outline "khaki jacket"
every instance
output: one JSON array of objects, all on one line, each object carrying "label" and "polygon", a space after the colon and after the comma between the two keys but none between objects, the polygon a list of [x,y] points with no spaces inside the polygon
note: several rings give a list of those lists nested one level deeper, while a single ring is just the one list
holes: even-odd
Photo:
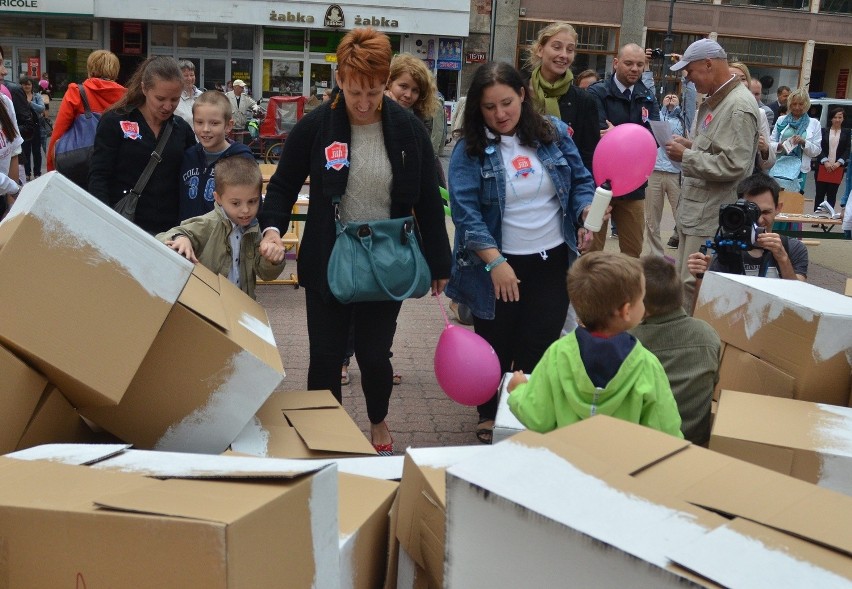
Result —
[{"label": "khaki jacket", "polygon": [[759,130],[759,116],[757,103],[748,90],[736,80],[732,79],[704,101],[697,111],[695,122],[695,133],[692,146],[683,153],[682,164],[683,181],[681,196],[677,212],[677,227],[687,235],[712,237],[717,229],[720,205],[736,202],[736,184],[752,173],[755,163]]},{"label": "khaki jacket", "polygon": [[[177,227],[157,235],[156,238],[164,243],[176,235],[183,235],[189,238],[196,256],[200,263],[212,271],[228,277],[232,262],[232,252],[229,238],[233,225],[219,205],[215,203],[214,210],[204,215],[188,219]],[[285,267],[285,262],[275,265],[259,254],[259,246],[261,236],[256,222],[245,231],[242,239],[239,268],[240,276],[240,288],[254,299],[257,275],[263,280],[272,280],[278,277]]]}]

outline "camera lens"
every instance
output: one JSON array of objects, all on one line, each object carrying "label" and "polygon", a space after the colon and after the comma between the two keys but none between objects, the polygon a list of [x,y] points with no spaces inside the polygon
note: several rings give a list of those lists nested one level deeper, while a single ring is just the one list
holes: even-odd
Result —
[{"label": "camera lens", "polygon": [[720,224],[726,231],[736,231],[744,226],[746,219],[745,211],[735,206],[728,206],[723,209],[720,216]]}]

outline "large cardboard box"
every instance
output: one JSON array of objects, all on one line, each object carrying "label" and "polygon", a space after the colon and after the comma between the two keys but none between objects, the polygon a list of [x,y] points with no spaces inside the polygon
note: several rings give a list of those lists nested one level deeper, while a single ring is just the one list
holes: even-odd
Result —
[{"label": "large cardboard box", "polygon": [[398,489],[399,483],[343,473],[339,473],[339,511],[341,587],[345,589],[376,589],[384,584],[388,549],[388,534],[390,510]]},{"label": "large cardboard box", "polygon": [[166,319],[120,403],[110,407],[80,407],[81,414],[114,435],[141,448],[171,451],[218,454],[226,450],[283,378],[284,371],[265,310],[226,279],[196,264],[190,280]]},{"label": "large cardboard box", "polygon": [[92,431],[60,391],[52,385],[48,385],[41,398],[26,429],[17,445],[18,450],[45,444],[60,443],[92,443],[108,441],[112,436],[103,433],[97,434]]},{"label": "large cardboard box", "polygon": [[26,429],[48,383],[45,377],[34,370],[0,345],[0,454],[4,454],[15,450],[18,446],[19,441]]},{"label": "large cardboard box", "polygon": [[374,448],[348,414],[329,391],[280,391],[272,394],[231,445],[233,451],[253,455],[286,458],[319,458],[363,456],[373,456],[377,454]]},{"label": "large cardboard box", "polygon": [[796,379],[778,368],[728,343],[724,349],[719,369],[719,379],[714,390],[714,399],[718,400],[722,389],[731,389],[758,394],[792,399],[794,395]]},{"label": "large cardboard box", "polygon": [[795,379],[793,397],[800,400],[846,405],[852,367],[852,299],[801,281],[778,280],[709,272],[705,275],[699,294],[694,315],[709,322],[719,333],[722,340],[778,368]]},{"label": "large cardboard box", "polygon": [[497,586],[557,587],[569,580],[572,587],[680,587],[689,582],[702,586],[759,587],[847,587],[852,580],[852,539],[847,532],[852,524],[852,498],[700,448],[647,428],[601,415],[543,436],[527,431],[447,469],[446,587]]},{"label": "large cardboard box", "polygon": [[[2,567],[4,585],[11,587],[113,587],[148,586],[181,588],[340,587],[337,508],[337,475],[333,467],[287,476],[268,473],[258,480],[230,479],[227,468],[207,471],[212,480],[154,479],[138,474],[51,462],[0,458],[0,526],[4,556]],[[160,462],[170,459],[167,453],[154,453]]]},{"label": "large cardboard box", "polygon": [[710,441],[710,449],[852,496],[852,409],[838,406],[767,397],[728,390],[722,392],[716,419]]},{"label": "large cardboard box", "polygon": [[0,276],[7,277],[0,282],[0,341],[43,374],[77,406],[114,405],[121,400],[192,271],[192,264],[122,217],[59,174],[49,173],[25,186],[12,209],[0,225]]},{"label": "large cardboard box", "polygon": [[444,555],[446,508],[446,468],[459,461],[484,451],[490,447],[478,445],[440,448],[409,448],[406,453],[399,493],[399,501],[396,525],[396,533],[400,546],[411,558],[420,572],[416,587],[444,588]]}]

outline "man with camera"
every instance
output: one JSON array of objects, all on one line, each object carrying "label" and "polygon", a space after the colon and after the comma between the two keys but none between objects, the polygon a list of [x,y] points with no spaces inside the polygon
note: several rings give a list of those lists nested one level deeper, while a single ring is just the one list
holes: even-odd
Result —
[{"label": "man with camera", "polygon": [[[780,186],[774,179],[760,171],[740,182],[737,189],[739,199],[736,203],[722,206],[719,213],[719,226],[712,247],[717,251],[714,257],[701,251],[690,254],[687,260],[688,271],[700,281],[706,270],[736,274],[806,281],[808,268],[808,254],[806,246],[800,241],[771,232],[775,218],[782,208],[779,198]],[[697,282],[695,291],[696,295],[701,282]]]},{"label": "man with camera", "polygon": [[675,137],[664,145],[667,155],[672,161],[681,162],[683,179],[676,219],[679,242],[677,266],[684,284],[685,300],[688,312],[692,310],[691,304],[694,299],[695,279],[687,268],[687,256],[697,251],[707,240],[712,238],[719,207],[735,201],[737,184],[751,173],[754,166],[759,138],[757,103],[751,93],[729,72],[726,52],[718,43],[710,39],[701,39],[691,44],[677,63],[671,66],[672,71],[685,70],[686,79],[695,83],[697,91],[708,95],[697,111],[694,136],[691,140]]}]

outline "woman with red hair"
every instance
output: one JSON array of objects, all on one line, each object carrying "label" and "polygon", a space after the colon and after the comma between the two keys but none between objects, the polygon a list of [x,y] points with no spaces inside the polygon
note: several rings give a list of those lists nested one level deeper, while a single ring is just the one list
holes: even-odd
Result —
[{"label": "woman with red hair", "polygon": [[264,233],[261,249],[284,246],[279,237],[290,221],[290,213],[306,178],[310,175],[310,201],[297,264],[300,285],[305,288],[310,354],[307,389],[330,389],[342,403],[340,368],[351,324],[353,328],[355,356],[359,366],[374,447],[380,455],[393,454],[393,441],[385,420],[393,387],[393,371],[389,358],[401,302],[387,301],[342,304],[330,293],[326,271],[336,237],[334,196],[340,198],[339,213],[343,222],[406,217],[414,213],[419,227],[421,247],[431,272],[433,293],[442,292],[450,273],[450,251],[442,203],[434,171],[434,157],[429,136],[414,114],[384,95],[393,51],[387,36],[372,29],[356,29],[345,35],[337,49],[337,86],[331,98],[306,115],[289,134],[277,168],[270,181],[260,220]]}]

